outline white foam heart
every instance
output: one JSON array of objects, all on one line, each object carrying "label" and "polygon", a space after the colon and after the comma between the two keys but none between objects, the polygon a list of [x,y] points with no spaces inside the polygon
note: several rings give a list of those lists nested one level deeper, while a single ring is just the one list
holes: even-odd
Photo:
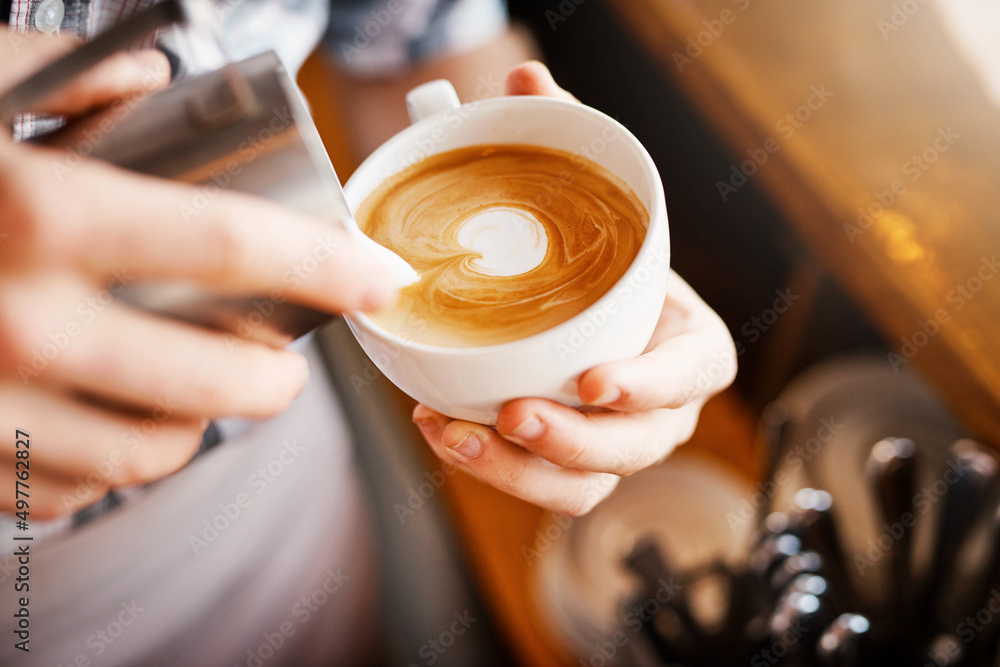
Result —
[{"label": "white foam heart", "polygon": [[535,217],[526,211],[505,207],[496,207],[473,216],[463,223],[457,234],[457,241],[464,247],[482,255],[470,262],[471,268],[477,272],[491,276],[514,276],[528,272],[543,262],[547,248],[547,235],[543,226]]}]

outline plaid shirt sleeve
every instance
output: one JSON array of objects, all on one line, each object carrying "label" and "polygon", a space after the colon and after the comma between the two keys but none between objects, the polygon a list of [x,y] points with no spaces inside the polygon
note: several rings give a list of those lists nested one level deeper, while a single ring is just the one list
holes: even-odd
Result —
[{"label": "plaid shirt sleeve", "polygon": [[[152,4],[155,0],[72,0],[49,0],[49,2],[60,2],[64,13],[61,23],[54,31],[45,28],[44,32],[71,33],[87,39],[141,9]],[[39,32],[39,11],[45,9],[45,0],[12,0],[9,21],[9,29],[22,33]],[[14,120],[13,137],[15,141],[21,141],[58,126],[60,120],[30,113],[21,115]],[[155,39],[152,35],[144,46],[152,46]]]},{"label": "plaid shirt sleeve", "polygon": [[[329,0],[215,0],[223,26],[223,38],[231,58],[240,60],[274,48],[290,72],[295,72],[319,41],[327,22]],[[117,23],[150,6],[159,0],[11,0],[10,28],[17,32],[71,33],[87,39],[102,33]],[[192,30],[167,28],[135,45],[139,48],[164,47],[176,56],[181,76],[195,75],[220,66],[225,60],[214,42]],[[17,119],[14,126],[14,139],[22,140],[57,126],[58,121],[45,119],[29,114]],[[205,49],[206,43],[213,48]]]},{"label": "plaid shirt sleeve", "polygon": [[433,57],[473,49],[495,39],[505,31],[507,26],[506,0],[403,0],[391,2],[384,0],[332,0],[330,23],[325,45],[342,69],[356,76],[386,76],[395,74]]}]

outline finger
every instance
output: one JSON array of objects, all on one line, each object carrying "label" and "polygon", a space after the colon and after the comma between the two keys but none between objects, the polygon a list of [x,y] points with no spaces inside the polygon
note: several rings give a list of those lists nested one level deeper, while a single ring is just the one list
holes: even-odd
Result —
[{"label": "finger", "polygon": [[[15,185],[22,184],[24,189],[13,188],[12,237],[29,238],[32,250],[54,262],[82,266],[97,275],[106,275],[109,270],[120,270],[139,279],[185,279],[202,283],[224,293],[257,294],[290,299],[329,311],[370,310],[385,305],[398,294],[390,276],[374,254],[354,244],[338,225],[317,220],[273,203],[246,195],[194,187],[130,173],[89,160],[62,174],[59,198],[37,197],[37,183],[52,179],[53,163],[66,156],[59,151],[34,151],[30,168],[21,160],[7,171]],[[67,207],[66,202],[87,202],[86,206]]]},{"label": "finger", "polygon": [[733,382],[737,368],[737,356],[732,338],[723,322],[679,276],[673,275],[661,318],[646,353],[635,358],[601,364],[584,373],[578,381],[578,393],[583,403],[629,412],[638,412],[660,408],[678,408],[698,399],[705,399],[719,392]]},{"label": "finger", "polygon": [[299,394],[309,374],[305,359],[295,352],[272,348],[135,310],[112,300],[108,291],[90,292],[79,281],[63,276],[46,276],[33,281],[21,280],[15,285],[0,285],[0,322],[17,323],[0,331],[0,348],[12,361],[9,366],[25,386],[44,384],[80,391],[114,402],[146,409],[167,409],[172,414],[212,418],[233,415],[264,419],[281,411]]},{"label": "finger", "polygon": [[[76,482],[65,477],[48,475],[41,472],[37,474],[30,468],[28,498],[29,520],[49,520],[64,516],[84,506],[73,501]],[[24,508],[17,507],[16,487],[17,479],[15,470],[12,464],[4,466],[4,470],[0,471],[0,483],[9,493],[0,494],[0,512],[12,515]],[[106,485],[94,490],[92,503],[101,498],[109,489]]]},{"label": "finger", "polygon": [[[149,483],[177,471],[189,461],[197,451],[205,425],[203,420],[186,418],[158,409],[144,415],[131,415],[112,412],[72,399],[67,395],[25,387],[9,382],[0,384],[0,403],[4,408],[0,415],[0,428],[4,433],[22,429],[31,433],[30,463],[32,476],[38,472],[82,483],[83,490],[73,494],[76,505],[83,506],[98,500],[106,488],[123,488]],[[16,454],[12,444],[0,452],[0,459],[15,460]]]},{"label": "finger", "polygon": [[504,406],[498,417],[497,430],[502,436],[534,454],[559,466],[588,471],[628,475],[663,460],[680,444],[691,438],[701,406],[700,401],[676,410],[659,410],[635,413],[603,412],[582,412],[551,401],[540,399],[519,399]]},{"label": "finger", "polygon": [[522,63],[514,67],[507,76],[505,89],[507,95],[537,95],[572,101],[577,101],[573,95],[556,84],[548,68],[540,62],[535,60]]},{"label": "finger", "polygon": [[700,331],[675,337],[637,358],[603,364],[588,371],[579,379],[578,388],[581,401],[593,406],[602,406],[629,412],[638,412],[660,408],[679,408],[701,398],[706,398],[719,392],[731,383],[736,371],[736,354],[707,349],[705,338]]},{"label": "finger", "polygon": [[166,55],[156,50],[148,50],[118,53],[108,58],[81,74],[40,102],[36,111],[52,113],[75,115],[126,97],[144,94],[160,89],[170,82],[170,67]]},{"label": "finger", "polygon": [[478,424],[451,420],[423,406],[419,406],[414,412],[414,418],[431,447],[442,460],[454,463],[497,489],[555,512],[578,516],[586,514],[612,491],[620,480],[617,476],[559,467],[532,454],[500,437],[494,430]]}]

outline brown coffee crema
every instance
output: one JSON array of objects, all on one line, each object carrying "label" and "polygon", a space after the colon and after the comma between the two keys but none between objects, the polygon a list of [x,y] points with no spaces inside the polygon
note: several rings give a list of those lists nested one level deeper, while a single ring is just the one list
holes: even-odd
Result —
[{"label": "brown coffee crema", "polygon": [[422,275],[420,281],[404,289],[397,304],[370,316],[378,325],[407,340],[438,346],[463,347],[491,345],[516,340],[545,331],[577,315],[605,295],[624,274],[641,247],[650,218],[644,206],[624,182],[591,160],[567,152],[534,146],[501,144],[456,149],[426,158],[384,182],[366,198],[355,214],[362,230],[374,240],[398,253]]}]

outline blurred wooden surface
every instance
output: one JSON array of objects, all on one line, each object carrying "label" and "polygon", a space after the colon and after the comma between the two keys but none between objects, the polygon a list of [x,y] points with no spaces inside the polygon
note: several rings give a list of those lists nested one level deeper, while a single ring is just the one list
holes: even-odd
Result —
[{"label": "blurred wooden surface", "polygon": [[[899,3],[892,0],[798,2],[794,0],[607,0],[609,4],[723,139],[733,157],[735,167],[776,202],[800,237],[880,327],[899,355],[885,363],[912,364],[939,390],[948,404],[980,437],[1000,447],[1000,280],[996,280],[999,243],[1000,108],[992,106],[945,36],[931,3]],[[720,196],[740,197],[741,177],[720,172]],[[908,5],[910,13],[893,14],[896,5]]]},{"label": "blurred wooden surface", "polygon": [[[459,533],[476,581],[500,628],[521,665],[528,667],[567,667],[578,664],[560,645],[538,612],[532,594],[533,572],[522,552],[522,547],[534,545],[535,534],[546,514],[540,508],[502,493],[461,472],[455,472],[442,487],[442,495]],[[677,456],[706,456],[753,480],[758,473],[754,436],[756,416],[731,390],[709,401],[692,441],[680,450]],[[341,179],[346,180],[356,166],[351,159],[350,145],[337,101],[336,79],[330,75],[329,66],[321,56],[314,55],[305,65],[299,76],[299,83],[309,101],[322,138]],[[423,442],[412,442],[412,446],[422,448],[428,458],[428,468],[437,469],[441,466]],[[413,401],[398,392],[400,401]]]},{"label": "blurred wooden surface", "polygon": [[309,105],[318,130],[327,152],[342,183],[346,181],[357,166],[352,158],[350,139],[342,121],[343,113],[338,102],[338,96],[334,84],[335,79],[332,73],[332,66],[320,52],[315,52],[304,64],[298,76],[298,83]]}]

